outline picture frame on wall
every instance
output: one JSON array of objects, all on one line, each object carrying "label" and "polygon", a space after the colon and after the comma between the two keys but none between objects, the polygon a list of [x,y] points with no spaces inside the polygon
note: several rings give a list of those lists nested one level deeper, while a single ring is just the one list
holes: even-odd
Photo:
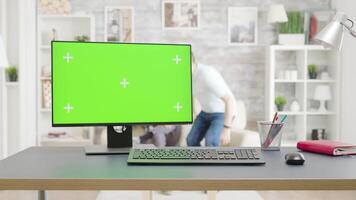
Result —
[{"label": "picture frame on wall", "polygon": [[228,7],[228,44],[231,45],[240,46],[253,45],[257,45],[258,35],[258,11],[256,7]]},{"label": "picture frame on wall", "polygon": [[200,25],[200,1],[196,0],[197,1],[183,1],[169,0],[166,0],[162,1],[162,25],[163,29],[174,29],[178,30],[181,29],[199,29]]},{"label": "picture frame on wall", "polygon": [[132,7],[105,7],[104,16],[104,40],[110,42],[133,42],[134,40],[134,8]]}]

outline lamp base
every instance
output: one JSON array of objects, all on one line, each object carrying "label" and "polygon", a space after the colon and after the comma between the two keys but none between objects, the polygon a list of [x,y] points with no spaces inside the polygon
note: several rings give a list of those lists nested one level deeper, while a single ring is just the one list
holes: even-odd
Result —
[{"label": "lamp base", "polygon": [[322,112],[320,113],[324,112],[328,112],[328,110],[326,108],[326,101],[324,100],[320,100],[320,105],[318,111],[318,112]]}]

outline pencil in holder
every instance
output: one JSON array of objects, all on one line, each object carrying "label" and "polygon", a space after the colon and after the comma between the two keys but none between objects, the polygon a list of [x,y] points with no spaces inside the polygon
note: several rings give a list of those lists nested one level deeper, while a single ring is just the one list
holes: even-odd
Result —
[{"label": "pencil in holder", "polygon": [[261,147],[262,150],[280,150],[281,143],[282,137],[282,131],[281,131],[284,125],[284,123],[273,123],[269,121],[258,121],[257,124],[260,137]]}]

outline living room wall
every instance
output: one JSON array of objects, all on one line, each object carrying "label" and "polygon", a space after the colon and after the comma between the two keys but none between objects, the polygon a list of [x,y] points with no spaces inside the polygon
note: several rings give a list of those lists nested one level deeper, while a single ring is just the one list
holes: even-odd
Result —
[{"label": "living room wall", "polygon": [[[162,29],[161,14],[161,0],[71,0],[72,13],[86,13],[95,15],[96,25],[96,41],[104,41],[104,8],[107,6],[129,6],[134,7],[135,25],[134,23],[135,42],[150,42],[191,43],[195,54],[199,62],[213,66],[221,73],[232,90],[236,98],[244,101],[247,108],[248,120],[253,126],[256,120],[264,119],[265,105],[265,60],[266,48],[270,45],[276,43],[277,35],[275,31],[274,25],[268,24],[266,19],[268,6],[275,3],[283,3],[287,10],[311,10],[326,9],[330,8],[330,0],[287,0],[283,1],[261,0],[200,0],[200,28],[197,30],[166,30]],[[257,45],[251,46],[228,46],[227,12],[228,8],[233,6],[250,7],[258,7],[258,41]]]}]

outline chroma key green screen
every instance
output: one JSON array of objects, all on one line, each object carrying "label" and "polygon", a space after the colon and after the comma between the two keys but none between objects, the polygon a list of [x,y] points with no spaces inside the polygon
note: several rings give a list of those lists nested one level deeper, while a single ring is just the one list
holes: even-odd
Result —
[{"label": "chroma key green screen", "polygon": [[53,41],[52,46],[52,122],[53,126],[129,124],[142,123],[192,123],[192,90],[191,57],[191,46],[180,44],[146,44],[124,43],[76,42]]}]

